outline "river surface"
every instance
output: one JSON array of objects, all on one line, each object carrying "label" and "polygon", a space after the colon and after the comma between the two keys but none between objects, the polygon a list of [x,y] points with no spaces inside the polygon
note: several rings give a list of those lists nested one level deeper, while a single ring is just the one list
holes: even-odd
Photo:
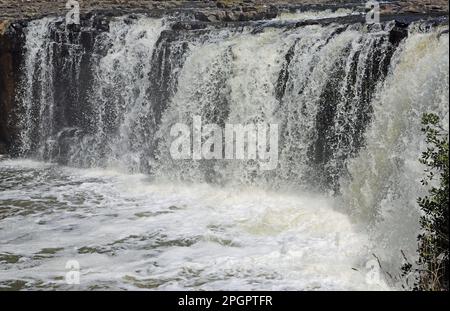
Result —
[{"label": "river surface", "polygon": [[[183,290],[350,290],[387,289],[386,285],[368,283],[365,266],[368,256],[366,235],[358,233],[347,217],[334,209],[333,201],[324,197],[302,194],[276,194],[248,188],[228,189],[202,184],[184,185],[156,183],[145,175],[130,175],[111,170],[82,170],[28,160],[1,160],[0,165],[0,286],[4,289],[138,289]],[[66,262],[76,259],[80,266],[80,285],[66,285]]]}]

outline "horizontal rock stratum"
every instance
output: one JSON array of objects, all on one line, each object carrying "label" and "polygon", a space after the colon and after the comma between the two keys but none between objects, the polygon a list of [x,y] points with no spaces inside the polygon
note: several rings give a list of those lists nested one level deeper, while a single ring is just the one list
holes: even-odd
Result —
[{"label": "horizontal rock stratum", "polygon": [[[273,14],[274,9],[292,9],[304,7],[310,7],[320,9],[326,7],[348,7],[358,9],[364,8],[365,1],[358,0],[348,1],[312,0],[282,0],[274,1],[252,0],[200,0],[196,1],[170,0],[166,1],[138,0],[79,0],[81,14],[93,11],[98,11],[149,12],[153,11],[157,14],[164,11],[187,10],[203,13],[214,21],[214,18],[243,19],[263,19],[268,14]],[[67,12],[66,6],[67,0],[0,0],[0,20],[13,20],[35,18],[50,15],[61,15]],[[448,2],[444,0],[409,0],[405,1],[391,1],[381,4],[382,13],[395,14],[406,13],[410,14],[419,13],[427,13],[448,12]]]}]

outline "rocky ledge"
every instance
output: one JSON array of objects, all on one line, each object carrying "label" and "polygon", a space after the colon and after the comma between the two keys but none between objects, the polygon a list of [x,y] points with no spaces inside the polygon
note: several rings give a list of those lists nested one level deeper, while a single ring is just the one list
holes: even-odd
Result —
[{"label": "rocky ledge", "polygon": [[[189,11],[195,13],[197,18],[206,21],[235,21],[256,20],[272,18],[280,11],[294,11],[298,9],[309,9],[340,8],[345,7],[357,10],[364,10],[366,1],[358,0],[347,1],[343,0],[334,1],[326,0],[278,0],[274,1],[256,0],[158,0],[78,0],[81,13],[88,13],[94,11],[101,11],[121,13],[145,12],[159,15],[179,11]],[[2,28],[1,21],[12,21],[24,19],[31,19],[51,15],[63,15],[67,13],[66,4],[68,0],[0,0],[0,32]],[[444,0],[413,0],[391,1],[381,1],[381,14],[401,14],[448,13],[448,2]]]}]

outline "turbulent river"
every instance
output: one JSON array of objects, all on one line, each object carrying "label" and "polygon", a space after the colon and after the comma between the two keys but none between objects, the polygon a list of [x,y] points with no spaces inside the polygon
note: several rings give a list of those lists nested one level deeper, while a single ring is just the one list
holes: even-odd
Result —
[{"label": "turbulent river", "polygon": [[[136,16],[114,17],[101,32],[95,19],[84,23],[78,33],[67,32],[59,18],[46,18],[30,22],[26,28],[21,82],[17,97],[21,107],[16,111],[20,136],[14,148],[18,159],[0,158],[0,287],[18,289],[147,289],[170,290],[189,289],[220,290],[389,290],[402,288],[397,280],[404,254],[413,261],[416,253],[420,213],[415,199],[425,191],[420,183],[424,168],[417,160],[426,148],[420,122],[423,112],[438,113],[448,130],[449,38],[443,27],[413,22],[401,35],[394,21],[370,26],[358,23],[314,23],[300,26],[291,20],[338,17],[349,12],[296,15],[240,26],[185,29],[171,20]],[[181,122],[191,125],[194,114],[202,117],[205,123],[255,124],[261,122],[279,125],[279,158],[276,170],[264,171],[257,161],[175,160],[169,155],[171,125]],[[80,265],[80,285],[66,285],[66,262],[75,259]]]},{"label": "turbulent river", "polygon": [[176,290],[184,289],[229,290],[340,290],[361,290],[371,288],[366,284],[365,272],[356,271],[370,255],[367,251],[367,236],[363,233],[358,233],[344,214],[333,210],[333,202],[327,198],[303,194],[278,194],[250,188],[229,189],[206,185],[185,185],[154,183],[145,175],[128,175],[106,170],[81,170],[29,161],[4,161],[0,163],[2,196],[1,225],[2,250],[0,279],[4,285],[20,288],[70,288],[65,282],[65,265],[67,260],[76,259],[80,264],[82,289],[153,289]]}]

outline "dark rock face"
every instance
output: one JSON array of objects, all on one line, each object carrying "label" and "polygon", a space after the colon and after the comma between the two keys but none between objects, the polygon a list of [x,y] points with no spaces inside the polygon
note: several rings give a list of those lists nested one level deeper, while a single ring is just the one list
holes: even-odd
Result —
[{"label": "dark rock face", "polygon": [[8,148],[7,150],[6,144],[2,143],[0,143],[0,155],[7,154],[8,152]]},{"label": "dark rock face", "polygon": [[[123,14],[130,13],[143,12],[160,16],[172,12],[191,12],[197,15],[200,20],[213,22],[218,21],[245,21],[271,18],[277,11],[294,11],[299,8],[319,10],[327,8],[334,8],[345,7],[357,10],[364,10],[366,1],[360,0],[341,1],[331,0],[275,0],[271,1],[263,0],[148,0],[78,0],[80,7],[80,12],[84,14],[91,12],[119,12]],[[64,15],[69,11],[65,7],[67,0],[34,0],[30,1],[20,0],[0,0],[0,20],[33,19],[50,15]],[[403,0],[401,1],[381,1],[381,14],[399,14],[448,13],[448,0]]]},{"label": "dark rock face", "polygon": [[14,119],[15,99],[15,94],[20,77],[20,66],[22,59],[22,52],[24,41],[24,36],[22,30],[23,25],[16,23],[9,26],[3,34],[0,31],[0,154],[8,152],[17,134],[15,126],[16,123]]},{"label": "dark rock face", "polygon": [[[249,0],[239,1],[235,0],[217,1],[202,1],[198,0],[190,1],[174,1],[132,0],[128,1],[118,0],[78,0],[80,11],[83,14],[94,12],[121,12],[122,14],[133,13],[145,13],[157,16],[161,16],[168,13],[181,12],[191,12],[198,15],[199,19],[205,21],[215,21],[220,20],[225,21],[252,20],[265,19],[276,14],[276,8],[265,1],[259,0]],[[69,11],[65,6],[67,0],[38,0],[28,1],[0,0],[0,19],[32,19],[44,16],[53,15],[64,15]],[[278,5],[286,5],[292,3],[300,4],[309,3],[318,3],[331,2],[326,0],[314,0],[306,1],[274,1]]]}]

